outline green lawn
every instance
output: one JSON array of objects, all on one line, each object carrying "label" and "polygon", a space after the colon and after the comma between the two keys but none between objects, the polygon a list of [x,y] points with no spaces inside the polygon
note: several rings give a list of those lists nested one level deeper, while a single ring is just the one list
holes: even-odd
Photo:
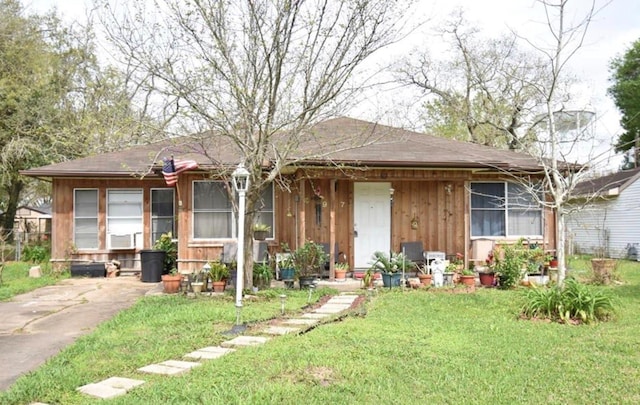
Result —
[{"label": "green lawn", "polygon": [[[65,404],[104,403],[75,393],[75,387],[116,375],[147,380],[146,384],[108,403],[121,404],[230,404],[239,403],[326,404],[391,404],[436,403],[531,404],[640,403],[640,336],[637,325],[640,318],[640,263],[624,262],[619,267],[622,284],[610,287],[618,298],[620,312],[614,321],[591,325],[574,326],[518,320],[522,291],[481,290],[469,295],[436,294],[423,291],[383,291],[360,311],[340,321],[318,327],[303,335],[278,337],[260,347],[243,349],[219,359],[208,361],[184,376],[172,377],[147,375],[136,372],[137,367],[173,358],[203,346],[216,345],[227,338],[220,333],[231,327],[235,318],[232,297],[190,299],[178,296],[148,297],[83,338],[35,372],[22,378],[7,392],[0,395],[0,403],[21,404],[38,401]],[[243,315],[246,320],[264,320],[278,315],[280,308],[279,291],[271,291],[271,296],[247,303]],[[288,292],[287,309],[289,317],[307,302],[306,292]],[[590,272],[582,260],[571,259],[572,274],[588,278]]]},{"label": "green lawn", "polygon": [[52,274],[51,267],[48,263],[41,265],[42,273],[42,277],[38,278],[29,278],[29,269],[33,264],[21,262],[7,262],[2,273],[2,282],[0,285],[0,301],[5,301],[11,299],[14,295],[25,293],[44,286],[54,284],[62,278],[68,277],[68,273],[56,274]]}]

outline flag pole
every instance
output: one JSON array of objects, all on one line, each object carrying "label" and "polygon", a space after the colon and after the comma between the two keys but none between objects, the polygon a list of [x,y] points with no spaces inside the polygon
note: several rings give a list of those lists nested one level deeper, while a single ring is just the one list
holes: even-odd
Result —
[{"label": "flag pole", "polygon": [[178,207],[181,208],[182,208],[182,201],[180,192],[179,181],[176,181],[176,189],[178,196]]}]

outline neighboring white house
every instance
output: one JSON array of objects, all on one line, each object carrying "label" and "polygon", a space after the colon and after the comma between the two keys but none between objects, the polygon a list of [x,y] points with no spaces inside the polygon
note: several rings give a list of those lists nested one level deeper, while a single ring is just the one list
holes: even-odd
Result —
[{"label": "neighboring white house", "polygon": [[[570,214],[567,219],[567,229],[571,252],[576,253],[602,255],[613,258],[627,258],[630,246],[636,246],[636,253],[640,248],[640,167],[589,180],[579,184],[574,191],[577,197],[575,202],[578,209]],[[593,198],[583,206],[585,199]]]}]

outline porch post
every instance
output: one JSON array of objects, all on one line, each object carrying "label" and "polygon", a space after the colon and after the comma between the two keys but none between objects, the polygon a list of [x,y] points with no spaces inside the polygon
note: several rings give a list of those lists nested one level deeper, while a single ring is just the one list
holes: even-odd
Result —
[{"label": "porch post", "polygon": [[331,178],[330,183],[329,197],[330,205],[330,218],[329,229],[330,233],[329,240],[329,278],[332,282],[335,278],[335,260],[336,254],[335,250],[336,236],[336,223],[335,207],[336,193],[336,180]]},{"label": "porch post", "polygon": [[305,204],[306,196],[306,186],[304,178],[300,179],[298,184],[299,192],[300,203],[299,220],[298,224],[299,228],[297,246],[295,247],[303,246],[306,238],[306,202]]}]

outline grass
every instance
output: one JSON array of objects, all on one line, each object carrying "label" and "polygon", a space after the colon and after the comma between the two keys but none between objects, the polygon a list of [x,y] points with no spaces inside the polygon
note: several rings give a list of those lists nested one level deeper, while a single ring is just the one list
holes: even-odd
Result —
[{"label": "grass", "polygon": [[[640,352],[640,336],[637,332],[637,321],[640,317],[640,263],[624,262],[618,267],[622,284],[601,288],[611,290],[619,300],[618,316],[611,322],[577,326],[519,320],[517,316],[523,301],[523,290],[503,291],[483,288],[474,294],[434,294],[423,291],[383,291],[360,311],[340,321],[318,327],[305,334],[278,337],[260,347],[243,349],[219,359],[209,361],[185,375],[174,377],[144,375],[136,371],[137,367],[179,356],[199,347],[218,344],[227,338],[220,333],[231,328],[235,315],[232,296],[223,300],[172,296],[145,298],[78,341],[36,371],[18,380],[8,392],[0,394],[0,403],[19,404],[38,401],[65,404],[95,404],[103,402],[76,394],[75,387],[115,375],[147,380],[146,384],[108,403],[119,404],[157,403],[255,404],[272,403],[292,404],[429,403],[527,404],[550,403],[636,403],[640,401]],[[276,317],[280,310],[279,291],[270,291],[271,296],[247,304],[242,315],[247,321]],[[306,303],[306,292],[290,291],[287,300],[288,317]],[[572,258],[571,267],[573,274],[589,279],[589,270],[583,258]]]},{"label": "grass", "polygon": [[41,287],[54,284],[64,277],[68,277],[68,272],[61,275],[56,275],[51,271],[51,267],[48,263],[40,265],[42,270],[42,277],[38,278],[29,278],[29,269],[33,264],[22,262],[6,262],[2,274],[2,282],[0,285],[0,301],[5,301],[10,299],[16,295],[28,292]]}]

